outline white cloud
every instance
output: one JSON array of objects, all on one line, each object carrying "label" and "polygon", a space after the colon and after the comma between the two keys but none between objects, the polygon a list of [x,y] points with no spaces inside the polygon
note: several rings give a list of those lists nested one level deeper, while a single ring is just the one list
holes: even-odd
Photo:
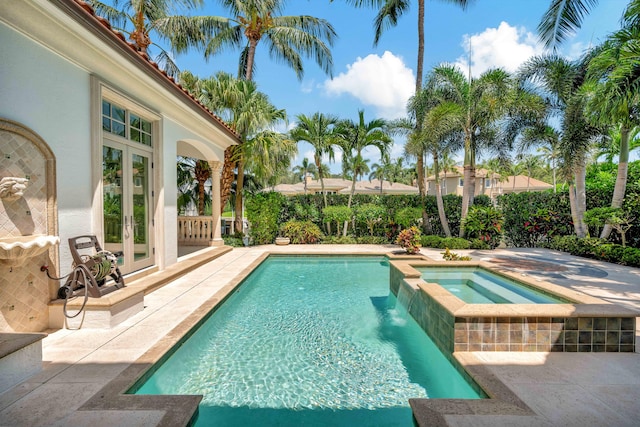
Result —
[{"label": "white cloud", "polygon": [[503,21],[498,28],[488,28],[482,33],[464,37],[462,44],[466,54],[458,58],[455,64],[467,73],[468,67],[469,44],[471,47],[471,74],[476,77],[491,68],[502,68],[510,72],[514,72],[530,57],[544,53],[544,48],[538,41],[536,35],[523,28],[516,28]]},{"label": "white cloud", "polygon": [[340,74],[332,80],[325,81],[324,87],[328,94],[335,96],[339,96],[346,93],[354,97],[364,104],[375,108],[378,116],[382,118],[393,119],[404,116],[407,100],[413,95],[415,87],[415,77],[412,70],[406,66],[401,58],[388,51],[381,56],[371,54],[364,58],[358,57],[354,63],[347,66],[347,71]]}]

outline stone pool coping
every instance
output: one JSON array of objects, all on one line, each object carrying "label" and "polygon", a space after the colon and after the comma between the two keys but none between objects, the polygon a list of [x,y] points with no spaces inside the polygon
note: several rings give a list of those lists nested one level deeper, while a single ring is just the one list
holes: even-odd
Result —
[{"label": "stone pool coping", "polygon": [[[182,341],[227,299],[253,270],[271,255],[305,256],[298,252],[266,251],[239,273],[227,284],[201,305],[177,326],[167,333],[163,338],[83,404],[78,410],[83,411],[112,411],[145,410],[163,411],[164,415],[157,425],[171,427],[178,425],[189,425],[194,422],[202,395],[138,395],[126,393],[153,373],[152,368],[155,364],[170,356],[172,348]],[[412,409],[416,423],[420,426],[444,426],[448,425],[445,415],[507,415],[532,416],[536,415],[511,389],[502,382],[471,352],[456,352],[451,355],[455,360],[478,385],[488,397],[487,399],[410,399],[409,404]],[[394,253],[378,254],[388,257],[391,262],[401,262],[414,263],[428,258]],[[369,252],[348,252],[340,255],[369,256],[376,255]],[[313,252],[307,256],[324,255],[339,255],[330,252]]]}]

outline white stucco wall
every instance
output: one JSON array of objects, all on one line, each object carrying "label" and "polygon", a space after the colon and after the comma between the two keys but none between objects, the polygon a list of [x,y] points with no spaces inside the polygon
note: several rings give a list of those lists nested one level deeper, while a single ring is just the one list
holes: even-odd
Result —
[{"label": "white stucco wall", "polygon": [[71,263],[67,240],[70,236],[91,233],[91,191],[90,89],[88,73],[4,25],[0,23],[0,77],[0,116],[21,123],[40,135],[53,151],[56,158],[57,191],[60,244],[60,265],[62,273],[68,270]]},{"label": "white stucco wall", "polygon": [[207,160],[222,161],[225,147],[236,140],[180,95],[157,81],[157,76],[141,70],[109,45],[86,29],[64,16],[50,3],[44,0],[16,3],[17,7],[8,7],[0,1],[0,116],[20,123],[32,129],[51,147],[56,159],[58,215],[60,246],[60,272],[65,275],[70,269],[71,261],[67,240],[71,237],[84,234],[99,234],[101,213],[93,211],[92,197],[100,192],[92,189],[92,173],[95,183],[101,175],[99,160],[92,157],[92,145],[99,137],[92,125],[91,107],[93,102],[99,103],[98,87],[107,88],[155,117],[160,123],[160,140],[155,150],[155,183],[156,229],[155,234],[156,264],[163,269],[177,261],[176,159],[178,143],[191,145]]}]

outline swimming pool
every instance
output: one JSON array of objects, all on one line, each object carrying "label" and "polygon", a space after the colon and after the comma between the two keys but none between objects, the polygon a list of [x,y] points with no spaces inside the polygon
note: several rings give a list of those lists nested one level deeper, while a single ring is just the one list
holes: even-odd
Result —
[{"label": "swimming pool", "polygon": [[134,387],[136,394],[203,394],[197,425],[235,426],[239,425],[318,426],[384,425],[389,426],[412,426],[412,416],[408,398],[477,398],[482,397],[460,374],[389,292],[389,267],[384,257],[313,257],[271,256],[252,273],[232,296],[141,385]]},{"label": "swimming pool", "polygon": [[540,291],[510,279],[501,276],[479,267],[458,267],[454,268],[440,267],[424,267],[416,269],[421,272],[423,280],[429,283],[435,283],[446,289],[454,295],[467,303],[492,304],[560,304],[569,303],[569,300]]}]

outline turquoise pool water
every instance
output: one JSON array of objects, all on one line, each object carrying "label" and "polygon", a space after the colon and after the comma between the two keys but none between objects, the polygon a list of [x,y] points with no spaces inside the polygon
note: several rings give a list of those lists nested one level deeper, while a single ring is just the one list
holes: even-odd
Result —
[{"label": "turquoise pool water", "polygon": [[462,300],[468,303],[491,304],[506,304],[510,303],[523,304],[542,304],[567,303],[571,301],[544,293],[535,289],[477,267],[458,267],[454,268],[438,267],[417,268],[422,274],[422,278],[429,283],[437,283]]},{"label": "turquoise pool water", "polygon": [[478,394],[464,379],[389,292],[389,266],[383,257],[294,257],[272,256],[259,266],[230,298],[181,346],[176,350],[135,393],[140,394],[203,394],[196,426],[412,426],[412,414],[407,402],[411,397],[452,398],[480,398]]}]

